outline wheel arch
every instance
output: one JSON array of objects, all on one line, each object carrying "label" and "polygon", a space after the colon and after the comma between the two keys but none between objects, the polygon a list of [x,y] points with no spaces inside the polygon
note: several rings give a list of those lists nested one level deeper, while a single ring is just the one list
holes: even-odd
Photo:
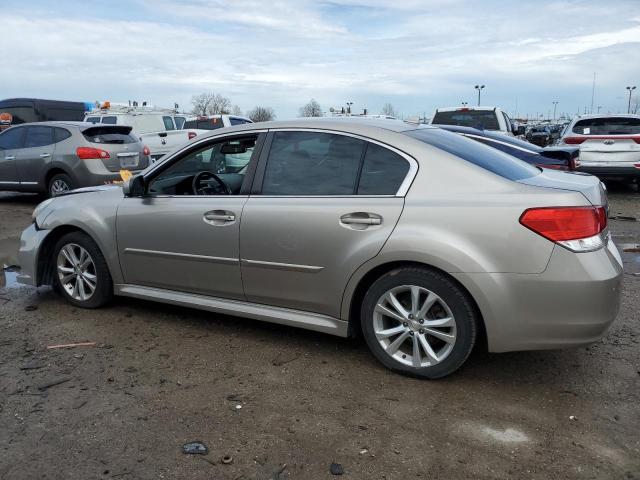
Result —
[{"label": "wheel arch", "polygon": [[43,185],[44,189],[48,194],[49,187],[49,183],[54,176],[58,174],[64,174],[68,175],[71,179],[75,181],[74,176],[67,170],[58,164],[54,164],[45,173],[43,179]]},{"label": "wheel arch", "polygon": [[343,301],[348,301],[348,337],[357,337],[362,336],[360,318],[360,307],[367,291],[376,280],[387,273],[403,268],[421,268],[431,270],[447,277],[450,281],[454,283],[466,294],[473,305],[477,315],[478,323],[478,333],[477,346],[487,351],[487,333],[484,318],[476,300],[468,289],[457,279],[445,271],[432,265],[426,263],[415,261],[391,261],[374,266],[361,276],[356,285],[350,298]]}]

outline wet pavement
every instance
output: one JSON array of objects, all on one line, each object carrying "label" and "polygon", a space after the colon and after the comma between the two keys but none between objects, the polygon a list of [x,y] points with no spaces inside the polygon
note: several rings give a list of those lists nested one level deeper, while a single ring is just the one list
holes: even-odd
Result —
[{"label": "wet pavement", "polygon": [[[494,354],[475,352],[461,371],[446,379],[430,382],[403,377],[383,369],[360,342],[248,320],[130,299],[117,299],[111,307],[88,311],[69,306],[47,287],[33,288],[16,285],[16,272],[0,271],[0,479],[83,479],[106,478],[155,479],[331,479],[332,462],[341,466],[344,478],[365,479],[521,479],[611,479],[640,478],[640,251],[640,193],[628,187],[610,184],[610,231],[623,256],[625,272],[622,307],[618,318],[604,339],[591,346],[572,350]],[[0,193],[0,266],[15,264],[20,231],[28,225],[37,200],[34,196]],[[189,442],[202,442],[208,452],[189,456],[181,449]],[[61,348],[47,347],[78,343],[83,345]]]}]

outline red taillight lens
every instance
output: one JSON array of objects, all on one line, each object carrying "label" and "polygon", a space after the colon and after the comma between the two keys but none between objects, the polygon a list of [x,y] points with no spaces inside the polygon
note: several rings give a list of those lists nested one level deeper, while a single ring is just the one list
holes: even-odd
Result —
[{"label": "red taillight lens", "polygon": [[552,207],[527,209],[520,217],[520,223],[536,233],[554,242],[583,239],[597,235],[607,227],[607,216],[604,206],[597,207]]},{"label": "red taillight lens", "polygon": [[151,152],[150,153],[150,149],[145,145],[143,148],[143,155],[145,156],[149,156]]},{"label": "red taillight lens", "polygon": [[110,158],[110,154],[106,151],[101,149],[89,147],[79,147],[76,149],[76,153],[79,158],[83,160],[94,159],[106,159]]},{"label": "red taillight lens", "polygon": [[585,137],[568,137],[562,140],[566,144],[573,145],[577,145],[582,143],[588,139]]},{"label": "red taillight lens", "polygon": [[188,134],[188,139],[190,140],[196,137],[197,136],[196,132],[189,131]]},{"label": "red taillight lens", "polygon": [[635,143],[640,144],[640,137],[634,137],[632,138]]}]

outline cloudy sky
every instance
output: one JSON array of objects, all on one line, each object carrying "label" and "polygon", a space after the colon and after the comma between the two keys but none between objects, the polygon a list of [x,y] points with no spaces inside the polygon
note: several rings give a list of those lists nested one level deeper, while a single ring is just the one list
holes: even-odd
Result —
[{"label": "cloudy sky", "polygon": [[593,75],[596,71],[595,107],[602,106],[601,111],[626,111],[626,85],[640,85],[640,2],[636,0],[559,1],[427,0],[59,0],[0,0],[0,25],[3,33],[0,45],[0,99],[19,96],[86,101],[144,99],[156,105],[189,107],[191,96],[206,91],[224,94],[246,111],[256,105],[273,106],[279,119],[296,116],[300,106],[315,97],[325,110],[352,101],[354,109],[378,113],[387,101],[405,116],[430,114],[435,107],[477,102],[474,84],[486,84],[481,103],[500,106],[513,114],[547,114],[558,100],[558,113],[590,109]]}]

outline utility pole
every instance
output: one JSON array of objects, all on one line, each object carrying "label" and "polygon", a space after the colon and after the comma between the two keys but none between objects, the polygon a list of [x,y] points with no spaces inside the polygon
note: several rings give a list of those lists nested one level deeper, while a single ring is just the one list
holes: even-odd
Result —
[{"label": "utility pole", "polygon": [[556,119],[556,110],[557,104],[560,102],[556,101],[553,101],[554,108],[553,113],[553,119],[554,123]]},{"label": "utility pole", "polygon": [[474,89],[478,90],[478,106],[480,106],[481,98],[481,92],[485,87],[485,85],[475,85]]},{"label": "utility pole", "polygon": [[597,106],[597,112],[599,115],[600,112],[600,108],[601,110],[602,106]]},{"label": "utility pole", "polygon": [[632,91],[636,89],[636,86],[627,86],[626,88],[629,92],[628,109],[627,113],[631,113],[631,103]]},{"label": "utility pole", "polygon": [[351,107],[353,104],[353,102],[346,102],[347,108],[347,114],[350,115],[351,115]]},{"label": "utility pole", "polygon": [[596,77],[596,73],[595,71],[593,77],[592,91],[591,106],[590,111],[591,115],[593,113],[594,101],[595,89]]}]

